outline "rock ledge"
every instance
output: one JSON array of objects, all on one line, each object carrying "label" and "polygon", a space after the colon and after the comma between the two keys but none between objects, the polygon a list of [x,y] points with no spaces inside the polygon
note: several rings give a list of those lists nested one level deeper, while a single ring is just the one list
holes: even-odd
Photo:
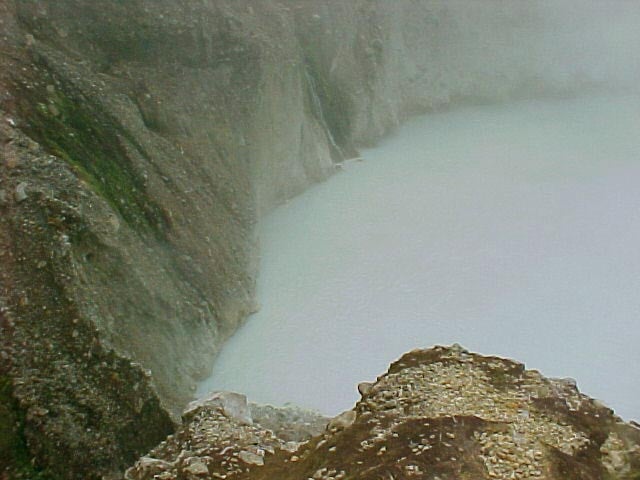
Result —
[{"label": "rock ledge", "polygon": [[361,389],[362,397],[353,410],[340,415],[328,423],[325,431],[303,443],[286,442],[254,419],[252,426],[224,415],[221,407],[201,408],[191,420],[127,472],[128,480],[210,478],[256,480],[277,479],[281,480],[400,479],[563,479],[640,479],[640,428],[624,422],[600,402],[581,394],[571,379],[550,379],[511,360],[474,354],[455,345],[408,352],[373,384]]}]

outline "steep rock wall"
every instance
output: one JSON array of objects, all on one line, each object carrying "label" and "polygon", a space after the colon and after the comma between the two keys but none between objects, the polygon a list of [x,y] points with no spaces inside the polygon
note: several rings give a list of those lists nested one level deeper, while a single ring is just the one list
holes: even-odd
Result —
[{"label": "steep rock wall", "polygon": [[171,430],[170,414],[176,414],[190,397],[196,380],[205,375],[221,344],[253,309],[257,251],[253,229],[259,215],[333,173],[334,163],[357,154],[356,147],[373,143],[407,116],[463,100],[486,101],[543,90],[560,91],[566,86],[552,76],[542,76],[539,61],[522,61],[522,51],[540,19],[535,4],[495,0],[469,8],[469,2],[417,1],[206,0],[177,2],[173,0],[8,0],[0,3],[0,210],[1,334],[0,397],[4,413],[0,431],[11,432],[0,456],[15,472],[36,467],[57,478],[110,478]]}]

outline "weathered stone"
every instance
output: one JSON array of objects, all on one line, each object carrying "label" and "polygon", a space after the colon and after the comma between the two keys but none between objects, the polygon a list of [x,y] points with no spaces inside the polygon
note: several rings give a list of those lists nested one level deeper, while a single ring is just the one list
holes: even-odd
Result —
[{"label": "weathered stone", "polygon": [[239,452],[238,457],[245,463],[252,465],[256,465],[260,466],[264,465],[264,459],[263,457],[252,452],[246,451],[244,450]]},{"label": "weathered stone", "polygon": [[27,199],[28,196],[27,191],[27,183],[25,182],[20,182],[16,187],[14,195],[15,200],[19,203],[22,202]]},{"label": "weathered stone", "polygon": [[205,476],[209,475],[209,470],[206,464],[203,459],[195,457],[187,460],[186,465],[183,469],[183,472],[196,476]]},{"label": "weathered stone", "polygon": [[[640,436],[634,426],[626,424],[574,388],[553,388],[554,381],[526,371],[522,365],[509,360],[472,354],[460,348],[435,347],[429,350],[414,350],[393,364],[378,380],[368,396],[357,404],[355,409],[339,415],[330,422],[326,431],[298,448],[294,456],[286,443],[258,424],[246,425],[225,416],[218,409],[204,410],[171,439],[150,454],[173,462],[182,455],[215,456],[210,469],[215,479],[228,474],[242,480],[257,478],[273,478],[278,480],[368,478],[370,473],[394,466],[394,478],[400,479],[424,476],[425,472],[437,472],[440,478],[456,478],[460,471],[470,472],[473,478],[488,478],[506,480],[544,477],[548,480],[581,480],[587,477],[599,478],[604,468],[614,476],[631,475],[640,461]],[[547,398],[533,397],[531,392],[544,385],[549,386]],[[259,476],[253,470],[234,470],[238,464],[261,465]],[[591,442],[595,435],[608,437],[599,450]],[[582,415],[575,415],[567,405],[578,405]],[[267,451],[274,461],[263,462]],[[133,480],[152,480],[148,475]],[[295,473],[286,466],[295,464]]]},{"label": "weathered stone", "polygon": [[327,427],[328,430],[342,430],[347,428],[352,425],[356,418],[356,413],[353,409],[342,413],[330,420],[330,421]]},{"label": "weathered stone", "polygon": [[283,450],[293,453],[297,451],[300,447],[302,444],[302,442],[295,442],[289,441],[291,442],[286,442],[282,447]]},{"label": "weathered stone", "polygon": [[208,408],[212,407],[219,408],[222,412],[227,417],[249,425],[253,423],[246,396],[244,395],[232,392],[214,392],[202,399],[190,403],[182,415],[183,421],[188,421],[204,408]]},{"label": "weathered stone", "polygon": [[128,469],[125,473],[125,480],[132,480],[136,478],[145,477],[154,478],[154,476],[160,473],[171,469],[173,465],[163,460],[146,456],[142,456],[136,463],[135,466]]},{"label": "weathered stone", "polygon": [[358,384],[358,390],[361,395],[363,397],[369,394],[369,393],[372,389],[374,384],[370,382],[362,382]]}]

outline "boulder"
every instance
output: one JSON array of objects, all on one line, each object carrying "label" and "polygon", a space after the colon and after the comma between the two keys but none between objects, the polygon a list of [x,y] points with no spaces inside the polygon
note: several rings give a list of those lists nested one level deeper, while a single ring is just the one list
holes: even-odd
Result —
[{"label": "boulder", "polygon": [[185,410],[182,415],[183,422],[187,423],[193,419],[199,412],[206,408],[215,408],[220,410],[225,416],[242,424],[251,425],[253,422],[246,396],[238,393],[230,392],[213,392],[208,396],[190,403]]}]

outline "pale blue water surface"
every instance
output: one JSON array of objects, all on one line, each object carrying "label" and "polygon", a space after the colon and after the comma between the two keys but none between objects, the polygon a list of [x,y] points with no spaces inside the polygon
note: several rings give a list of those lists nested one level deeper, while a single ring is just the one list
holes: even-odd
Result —
[{"label": "pale blue water surface", "polygon": [[626,419],[640,419],[640,119],[640,96],[632,96],[525,102],[505,105],[469,107],[413,119],[374,149],[363,152],[364,162],[347,163],[344,171],[274,211],[260,225],[262,256],[258,293],[261,308],[228,343],[215,364],[211,378],[200,385],[199,393],[220,389],[244,392],[254,401],[277,404],[289,402],[333,414],[351,407],[358,397],[356,383],[381,375],[391,361],[410,349],[457,342],[471,350],[515,358],[549,376],[574,377],[582,391],[605,401]]}]

